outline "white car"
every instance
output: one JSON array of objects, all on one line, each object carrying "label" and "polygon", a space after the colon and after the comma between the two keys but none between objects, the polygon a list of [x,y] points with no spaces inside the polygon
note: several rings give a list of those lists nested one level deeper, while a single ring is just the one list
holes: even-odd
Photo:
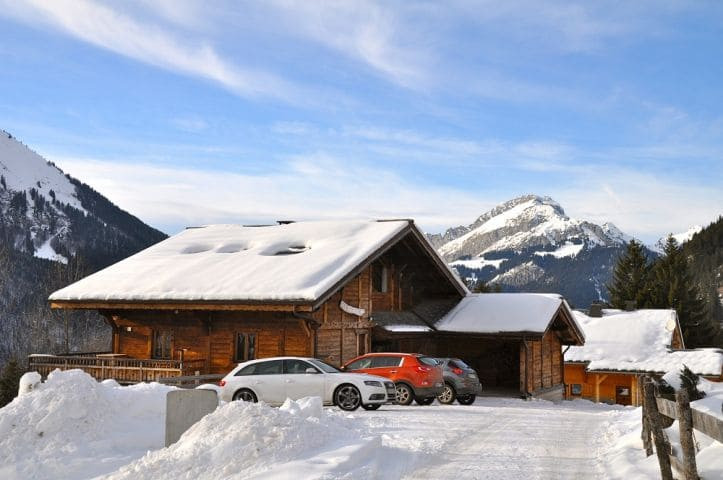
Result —
[{"label": "white car", "polygon": [[282,405],[287,398],[294,400],[309,396],[320,396],[325,405],[336,405],[343,410],[355,410],[360,406],[368,410],[374,410],[385,403],[394,401],[396,392],[394,383],[385,378],[366,374],[344,373],[334,367],[314,358],[294,357],[274,357],[241,363],[219,382],[221,399],[226,401],[239,400],[254,402],[261,401],[273,405]]}]

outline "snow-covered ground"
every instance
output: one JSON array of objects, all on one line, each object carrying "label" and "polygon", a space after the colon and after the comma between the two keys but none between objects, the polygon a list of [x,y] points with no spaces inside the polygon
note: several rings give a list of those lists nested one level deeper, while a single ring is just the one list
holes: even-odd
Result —
[{"label": "snow-covered ground", "polygon": [[[640,410],[578,401],[559,403],[482,397],[472,406],[385,406],[375,412],[358,411],[346,414],[335,408],[322,408],[317,399],[303,399],[278,408],[240,402],[225,404],[193,426],[176,444],[163,449],[165,395],[171,388],[152,383],[123,388],[112,382],[98,383],[80,371],[51,373],[49,380],[0,410],[0,478],[5,479],[214,479],[429,479],[448,478],[471,479],[579,479],[659,479],[655,457],[645,458],[640,440]],[[704,478],[721,478],[723,466],[710,463],[701,468]],[[707,447],[698,457],[723,458],[721,445]]]}]

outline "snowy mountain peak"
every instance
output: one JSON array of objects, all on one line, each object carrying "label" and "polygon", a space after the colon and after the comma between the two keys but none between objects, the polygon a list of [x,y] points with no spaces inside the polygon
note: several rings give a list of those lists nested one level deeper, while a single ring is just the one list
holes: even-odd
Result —
[{"label": "snowy mountain peak", "polygon": [[430,240],[446,260],[453,261],[462,258],[475,258],[482,257],[487,253],[502,251],[518,251],[539,247],[541,256],[555,248],[562,249],[556,256],[576,255],[584,245],[597,246],[608,246],[619,245],[631,239],[611,223],[606,223],[601,226],[590,222],[572,219],[566,215],[561,205],[549,197],[534,195],[525,195],[500,204],[482,215],[469,226],[461,226],[447,230],[444,235],[431,235]]},{"label": "snowy mountain peak", "polygon": [[[694,225],[686,231],[674,234],[670,234],[677,242],[680,245],[690,240],[693,236],[701,231],[703,227],[699,225]],[[653,245],[648,248],[658,253],[662,253],[666,242],[668,237],[668,235],[662,237]]]},{"label": "snowy mountain peak", "polygon": [[85,211],[77,195],[76,188],[60,169],[19,141],[6,131],[0,129],[0,173],[4,180],[4,184],[0,186],[0,190],[10,190],[16,192],[35,190],[49,202],[53,200],[69,205],[81,211]]}]

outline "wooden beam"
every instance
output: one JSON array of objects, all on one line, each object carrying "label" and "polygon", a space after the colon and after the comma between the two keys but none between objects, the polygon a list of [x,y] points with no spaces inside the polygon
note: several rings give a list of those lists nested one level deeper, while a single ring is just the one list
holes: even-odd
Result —
[{"label": "wooden beam", "polygon": [[601,375],[597,373],[595,375],[595,401],[598,402],[600,401],[600,385],[608,376],[608,374]]},{"label": "wooden beam", "polygon": [[307,304],[282,304],[244,303],[244,304],[205,302],[163,303],[141,302],[109,302],[93,301],[87,302],[65,301],[53,301],[50,308],[57,309],[88,309],[107,310],[111,309],[126,310],[191,310],[214,311],[276,311],[291,312],[295,311],[312,312],[312,306]]}]

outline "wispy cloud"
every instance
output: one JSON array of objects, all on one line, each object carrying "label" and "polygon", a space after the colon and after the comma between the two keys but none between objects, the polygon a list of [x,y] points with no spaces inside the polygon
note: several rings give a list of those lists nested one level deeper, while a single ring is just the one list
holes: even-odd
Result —
[{"label": "wispy cloud", "polygon": [[304,97],[303,89],[271,73],[238,66],[221,56],[210,44],[203,40],[194,41],[156,24],[144,22],[113,8],[86,0],[56,0],[49,2],[41,0],[29,0],[25,2],[0,1],[3,15],[10,15],[33,26],[46,25],[93,45],[142,62],[169,70],[210,80],[239,95],[246,97],[268,97],[300,103]]},{"label": "wispy cloud", "polygon": [[153,164],[125,164],[117,161],[48,156],[59,166],[72,175],[82,179],[125,209],[154,225],[171,230],[190,225],[214,223],[272,221],[283,218],[308,219],[413,217],[424,227],[436,232],[451,224],[466,223],[493,202],[485,202],[478,193],[466,192],[439,186],[414,184],[390,171],[358,165],[322,153],[292,157],[279,171],[256,174],[211,171],[194,168],[165,167]]},{"label": "wispy cloud", "polygon": [[427,73],[432,59],[433,51],[427,47],[424,36],[418,28],[413,28],[409,23],[409,19],[403,20],[391,3],[361,0],[346,2],[273,0],[271,3],[276,7],[276,16],[284,21],[288,32],[319,43],[367,66],[401,86],[417,89],[425,87],[428,79]]}]

